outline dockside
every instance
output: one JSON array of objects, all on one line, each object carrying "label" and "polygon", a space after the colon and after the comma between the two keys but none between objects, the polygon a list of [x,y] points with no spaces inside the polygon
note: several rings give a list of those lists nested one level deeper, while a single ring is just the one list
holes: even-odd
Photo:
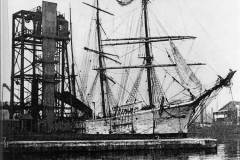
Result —
[{"label": "dockside", "polygon": [[7,152],[51,152],[74,151],[104,151],[131,150],[144,150],[148,149],[161,150],[187,149],[192,150],[196,150],[203,149],[201,150],[210,149],[217,149],[217,140],[208,138],[203,139],[195,138],[183,138],[181,139],[147,139],[135,140],[131,139],[125,140],[77,140],[55,141],[7,141],[3,143],[4,151]]},{"label": "dockside", "polygon": [[[142,0],[142,14],[139,20],[141,25],[139,36],[135,37],[129,33],[128,38],[104,39],[105,30],[100,15],[104,13],[112,17],[110,12],[103,10],[96,0],[96,4],[92,5],[87,3],[82,3],[96,10],[96,15],[93,19],[95,30],[93,37],[89,32],[89,42],[93,39],[84,49],[88,53],[81,57],[82,64],[79,73],[74,73],[77,59],[73,52],[71,11],[70,7],[70,23],[63,13],[57,11],[57,3],[43,1],[42,5],[30,10],[20,10],[12,15],[11,81],[9,87],[6,82],[2,86],[10,92],[10,100],[1,104],[1,112],[3,116],[3,133],[0,145],[4,153],[11,155],[15,153],[66,153],[71,152],[82,153],[86,152],[121,151],[125,152],[135,150],[154,150],[158,152],[165,151],[203,151],[217,150],[217,139],[207,138],[191,138],[190,126],[198,120],[198,116],[203,114],[208,99],[212,100],[223,87],[231,87],[231,80],[236,71],[230,70],[226,77],[219,77],[211,88],[204,88],[189,66],[202,65],[206,63],[187,63],[174,43],[186,39],[192,40],[197,37],[191,36],[151,36],[148,11],[149,0]],[[139,44],[139,49],[133,49],[141,55],[135,58],[145,59],[139,65],[134,63],[127,67],[128,59],[121,59],[122,55],[112,54],[111,49],[104,51],[104,46],[133,45]],[[159,64],[154,59],[153,51],[158,53],[160,51],[152,48],[152,42],[164,42],[168,48],[164,48],[168,57],[168,64]],[[121,78],[117,75],[113,80],[107,70],[125,69],[121,74]],[[106,65],[109,60],[122,65],[110,67]],[[168,72],[167,67],[174,67],[173,72],[177,75],[172,75]],[[133,75],[134,81],[130,82],[130,75]],[[144,46],[141,50],[140,44]],[[122,2],[122,6],[127,5]],[[146,80],[142,79],[145,75]],[[187,83],[188,79],[192,81]]]}]

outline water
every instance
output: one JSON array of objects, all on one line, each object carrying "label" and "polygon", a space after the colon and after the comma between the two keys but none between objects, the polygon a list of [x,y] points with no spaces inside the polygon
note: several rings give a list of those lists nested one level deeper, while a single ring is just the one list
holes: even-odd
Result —
[{"label": "water", "polygon": [[219,144],[218,142],[217,150],[211,151],[174,151],[161,151],[157,150],[137,151],[130,151],[112,152],[108,152],[74,153],[67,153],[35,154],[15,154],[5,155],[4,160],[31,160],[68,160],[91,159],[97,160],[101,159],[108,160],[114,159],[121,160],[121,159],[128,160],[139,160],[143,159],[150,160],[158,160],[162,159],[169,160],[240,160],[240,138],[228,138],[226,139],[219,139]]}]

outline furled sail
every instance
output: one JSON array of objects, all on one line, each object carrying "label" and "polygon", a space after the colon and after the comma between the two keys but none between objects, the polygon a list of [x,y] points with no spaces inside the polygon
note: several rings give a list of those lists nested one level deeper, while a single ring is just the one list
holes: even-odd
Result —
[{"label": "furled sail", "polygon": [[136,95],[138,91],[139,87],[143,72],[144,68],[143,69],[142,67],[138,73],[136,80],[131,90],[127,100],[126,103],[129,104],[134,103],[136,100]]},{"label": "furled sail", "polygon": [[120,83],[122,87],[121,86],[118,92],[118,96],[116,97],[118,97],[117,102],[117,104],[120,104],[123,100],[125,93],[128,79],[130,71],[131,70],[127,69],[123,70],[123,72],[124,73],[121,77],[121,83]]},{"label": "furled sail", "polygon": [[116,0],[120,5],[124,6],[128,5],[134,1],[135,0]]},{"label": "furled sail", "polygon": [[105,111],[108,116],[110,116],[112,114],[112,110],[114,106],[115,107],[117,106],[117,102],[114,97],[113,93],[109,85],[109,83],[110,82],[106,81],[106,94],[107,92],[106,96],[107,94],[106,100],[106,104],[107,108],[106,106],[106,111]]},{"label": "furled sail", "polygon": [[93,94],[95,90],[97,81],[99,77],[99,71],[95,76],[94,80],[91,86],[86,98],[87,100],[88,105],[90,105],[89,102],[90,104],[93,100]]},{"label": "furled sail", "polygon": [[174,58],[174,60],[177,66],[176,67],[176,71],[179,77],[182,84],[183,85],[187,88],[191,90],[196,89],[199,91],[202,89],[202,85],[198,78],[196,76],[193,72],[192,70],[187,64],[185,60],[180,53],[178,49],[172,41],[170,41],[170,45],[172,49],[172,54]]},{"label": "furled sail", "polygon": [[164,96],[164,94],[163,89],[159,80],[156,73],[155,68],[152,68],[152,83],[153,81],[152,86],[153,101],[153,105],[154,104],[156,105],[161,103],[162,99]]}]

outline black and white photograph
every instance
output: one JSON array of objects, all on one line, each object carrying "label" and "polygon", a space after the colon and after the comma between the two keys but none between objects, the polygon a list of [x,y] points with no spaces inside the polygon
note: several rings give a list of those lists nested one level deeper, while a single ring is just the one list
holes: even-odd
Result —
[{"label": "black and white photograph", "polygon": [[121,160],[240,160],[240,0],[234,0],[0,0],[0,143],[0,159],[5,160],[110,160],[114,159]]}]

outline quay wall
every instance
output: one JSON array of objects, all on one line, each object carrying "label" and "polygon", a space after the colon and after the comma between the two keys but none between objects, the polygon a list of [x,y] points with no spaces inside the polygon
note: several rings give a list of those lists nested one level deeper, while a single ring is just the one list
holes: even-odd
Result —
[{"label": "quay wall", "polygon": [[51,152],[74,151],[106,151],[127,150],[156,149],[163,150],[182,149],[186,150],[187,149],[193,149],[197,150],[206,149],[216,149],[217,145],[216,139],[209,139],[187,138],[181,139],[159,139],[137,140],[88,140],[66,141],[9,141],[2,144],[5,152]]}]

